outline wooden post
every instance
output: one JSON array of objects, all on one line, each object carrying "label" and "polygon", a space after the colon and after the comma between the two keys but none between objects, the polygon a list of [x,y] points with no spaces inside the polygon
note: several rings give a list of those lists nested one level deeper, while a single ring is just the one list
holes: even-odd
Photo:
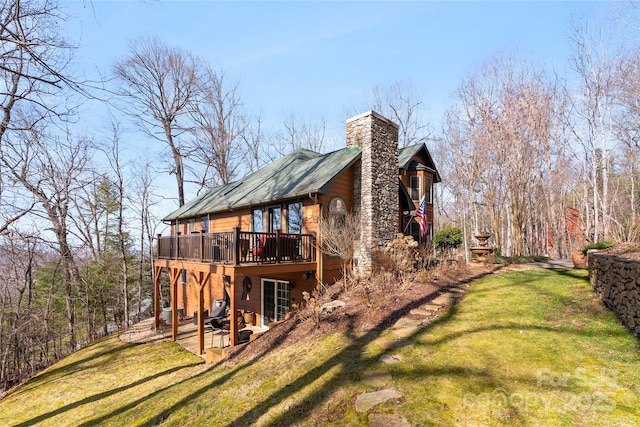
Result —
[{"label": "wooden post", "polygon": [[237,305],[236,299],[235,284],[235,277],[233,278],[230,276],[224,276],[223,283],[224,281],[224,286],[227,286],[227,282],[226,278],[228,278],[229,291],[230,295],[230,346],[236,346],[238,343]]},{"label": "wooden post", "polygon": [[172,313],[172,338],[174,342],[177,338],[178,330],[177,317],[177,294],[178,282],[180,278],[180,269],[176,268],[171,268],[170,271],[170,294]]},{"label": "wooden post", "polygon": [[198,344],[199,354],[203,354],[204,352],[204,289],[207,283],[210,279],[210,274],[206,274],[202,272],[199,272],[197,277],[198,281],[198,312],[199,314],[198,319],[197,330]]},{"label": "wooden post", "polygon": [[154,268],[154,327],[157,329],[160,325],[160,318],[161,306],[160,302],[161,298],[160,285],[160,277],[162,272],[162,268],[156,265]]},{"label": "wooden post", "polygon": [[177,260],[178,258],[179,252],[180,232],[178,231],[174,237],[175,238],[175,242],[174,249],[175,253],[173,259]]},{"label": "wooden post", "polygon": [[323,258],[323,254],[321,250],[321,234],[318,232],[314,240],[314,244],[312,248],[315,252],[316,260],[316,277],[318,282],[324,283]]},{"label": "wooden post", "polygon": [[276,246],[275,251],[276,259],[276,263],[280,263],[281,259],[280,260],[281,253],[280,249],[281,243],[281,230],[277,228],[276,233]]},{"label": "wooden post", "polygon": [[203,262],[204,258],[205,258],[204,253],[204,231],[201,231],[200,235],[199,244],[199,254],[200,262]]},{"label": "wooden post", "polygon": [[239,264],[240,258],[240,247],[241,249],[240,240],[240,229],[242,229],[238,226],[234,226],[233,229],[233,253],[232,258],[233,256],[232,263],[235,267]]}]

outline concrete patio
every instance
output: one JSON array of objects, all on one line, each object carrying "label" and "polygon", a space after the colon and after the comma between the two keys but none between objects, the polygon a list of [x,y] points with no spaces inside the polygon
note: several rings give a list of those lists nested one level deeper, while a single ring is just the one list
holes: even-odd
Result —
[{"label": "concrete patio", "polygon": [[[221,334],[217,332],[213,332],[209,327],[205,327],[205,353],[198,355],[198,348],[197,325],[194,324],[192,319],[187,319],[180,322],[178,328],[178,334],[176,342],[187,350],[205,359],[206,348],[220,348],[221,344],[223,348],[229,346],[229,336],[228,332]],[[131,326],[131,327],[120,334],[120,338],[123,342],[134,343],[147,343],[172,340],[171,333],[171,327],[167,326],[162,329],[156,330],[153,326],[153,318],[149,318]],[[268,329],[256,326],[246,326],[242,331],[252,332],[248,338],[255,337],[265,332]]]}]

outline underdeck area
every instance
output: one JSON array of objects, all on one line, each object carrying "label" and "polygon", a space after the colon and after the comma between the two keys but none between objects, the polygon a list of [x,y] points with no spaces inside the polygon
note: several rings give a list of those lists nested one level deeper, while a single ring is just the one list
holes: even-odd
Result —
[{"label": "underdeck area", "polygon": [[[120,334],[120,339],[125,342],[134,343],[146,343],[160,341],[171,341],[171,326],[156,330],[153,325],[153,317],[139,322]],[[205,359],[205,354],[198,354],[198,347],[197,326],[191,318],[180,321],[178,328],[178,334],[176,342],[187,350]],[[205,329],[205,349],[213,347],[228,347],[230,342],[228,330],[223,333],[212,330],[208,325]],[[265,332],[268,329],[257,326],[248,325],[238,332],[240,336],[246,335],[247,342]]]}]

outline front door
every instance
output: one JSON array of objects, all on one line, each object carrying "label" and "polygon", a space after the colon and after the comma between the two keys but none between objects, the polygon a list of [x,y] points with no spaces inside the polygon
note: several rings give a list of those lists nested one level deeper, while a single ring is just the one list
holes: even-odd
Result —
[{"label": "front door", "polygon": [[262,326],[267,327],[271,322],[284,320],[286,314],[290,309],[290,285],[288,281],[268,279],[262,279],[262,311],[261,309]]}]

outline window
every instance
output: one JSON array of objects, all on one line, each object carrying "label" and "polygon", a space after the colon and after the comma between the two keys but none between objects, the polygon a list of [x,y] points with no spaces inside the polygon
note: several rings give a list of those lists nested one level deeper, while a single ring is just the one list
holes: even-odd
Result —
[{"label": "window", "polygon": [[196,222],[196,218],[192,218],[188,220],[188,225],[187,223],[188,228],[187,232],[190,233],[192,233],[196,231],[195,226]]},{"label": "window", "polygon": [[202,233],[209,233],[209,220],[208,216],[205,216],[201,218],[201,229]]},{"label": "window", "polygon": [[278,230],[282,230],[282,208],[279,206],[275,206],[267,208],[268,220],[268,232],[272,233]]},{"label": "window", "polygon": [[426,201],[428,203],[432,203],[432,190],[433,184],[432,186],[433,181],[431,177],[426,177],[424,178],[424,182]]},{"label": "window", "polygon": [[420,242],[420,226],[418,222],[414,221],[412,216],[403,216],[403,230],[405,230],[405,234],[413,237],[415,241]]},{"label": "window", "polygon": [[187,283],[187,270],[183,269],[181,271],[181,283],[184,285],[188,284]]},{"label": "window", "polygon": [[429,226],[426,235],[423,237],[420,236],[420,224],[414,217],[410,216],[403,216],[403,226],[404,234],[412,236],[414,240],[421,243],[431,241],[433,237],[433,227]]},{"label": "window", "polygon": [[341,197],[334,197],[329,204],[329,220],[340,220],[344,222],[345,217],[346,219],[347,211],[346,204]]},{"label": "window", "polygon": [[421,198],[420,187],[420,177],[416,175],[411,175],[409,178],[409,184],[410,196],[412,200],[420,200]]},{"label": "window", "polygon": [[302,231],[302,203],[298,202],[294,203],[287,204],[287,232],[293,234],[300,234]]},{"label": "window", "polygon": [[262,209],[254,209],[252,213],[252,228],[253,232],[263,232],[264,230],[264,226],[263,222],[264,222]]},{"label": "window", "polygon": [[272,207],[254,209],[252,212],[252,224],[254,232],[264,232],[273,233],[277,230],[282,230],[282,210],[281,206],[270,206]]}]

